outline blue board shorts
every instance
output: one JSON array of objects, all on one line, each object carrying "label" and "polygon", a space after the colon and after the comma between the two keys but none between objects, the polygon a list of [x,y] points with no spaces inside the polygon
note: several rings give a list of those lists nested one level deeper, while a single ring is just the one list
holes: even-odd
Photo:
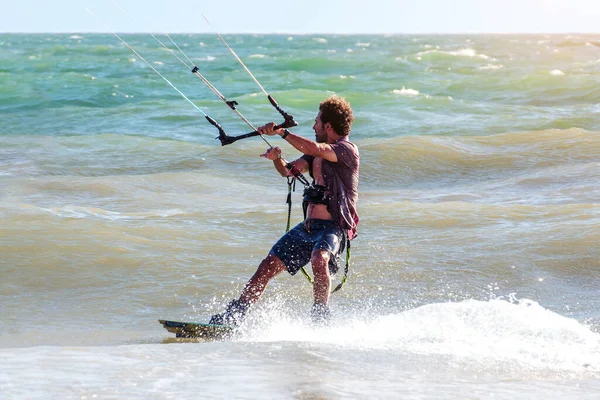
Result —
[{"label": "blue board shorts", "polygon": [[[335,274],[339,268],[339,254],[345,249],[345,236],[343,230],[335,225],[333,221],[318,219],[310,219],[297,225],[280,238],[271,249],[269,253],[278,257],[284,264],[291,275],[295,275],[301,268],[310,262],[313,250],[326,250],[330,252],[329,270],[331,274]],[[305,229],[308,225],[309,230]]]}]

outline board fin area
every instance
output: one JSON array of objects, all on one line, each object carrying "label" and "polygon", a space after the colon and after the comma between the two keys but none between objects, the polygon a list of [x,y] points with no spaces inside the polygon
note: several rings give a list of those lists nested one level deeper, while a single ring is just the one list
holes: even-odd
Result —
[{"label": "board fin area", "polygon": [[234,327],[226,325],[219,325],[196,322],[185,322],[165,320],[158,319],[159,322],[168,332],[175,333],[177,338],[201,338],[207,340],[215,340],[226,339],[232,336],[234,331]]}]

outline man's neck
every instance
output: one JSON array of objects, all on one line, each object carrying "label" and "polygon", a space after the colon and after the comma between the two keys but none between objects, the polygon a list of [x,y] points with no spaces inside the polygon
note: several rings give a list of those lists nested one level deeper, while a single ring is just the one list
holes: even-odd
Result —
[{"label": "man's neck", "polygon": [[332,134],[334,135],[328,136],[327,144],[333,144],[345,138],[345,136],[341,136],[336,134]]}]

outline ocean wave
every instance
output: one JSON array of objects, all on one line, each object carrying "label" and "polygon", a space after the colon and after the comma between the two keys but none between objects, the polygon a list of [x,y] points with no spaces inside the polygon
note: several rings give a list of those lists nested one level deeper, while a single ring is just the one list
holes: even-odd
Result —
[{"label": "ocean wave", "polygon": [[61,207],[39,208],[39,210],[61,218],[90,219],[102,219],[111,221],[124,220],[141,220],[155,218],[167,218],[177,216],[186,215],[190,217],[198,217],[201,215],[191,215],[179,209],[170,209],[128,213],[111,211],[96,207],[70,206]]},{"label": "ocean wave", "polygon": [[398,94],[404,96],[417,96],[419,95],[419,91],[417,90],[408,88],[408,89],[403,86],[402,89],[398,90],[399,89],[395,89],[392,91],[394,94]]},{"label": "ocean wave", "polygon": [[504,68],[504,65],[498,64],[487,64],[487,65],[479,67],[478,68],[482,70],[496,70]]},{"label": "ocean wave", "polygon": [[[499,134],[495,135],[466,137],[410,136],[384,140],[368,140],[361,143],[362,153],[370,162],[362,167],[364,179],[373,184],[377,182],[387,185],[394,183],[404,185],[443,184],[444,180],[449,183],[459,181],[480,182],[491,178],[502,179],[510,175],[520,175],[527,172],[547,170],[547,174],[555,176],[563,171],[565,175],[565,184],[575,179],[569,168],[573,165],[588,165],[593,169],[600,153],[600,138],[597,133],[576,129],[569,129]],[[583,178],[586,173],[580,173],[578,177]],[[553,171],[548,168],[558,169]]]},{"label": "ocean wave", "polygon": [[572,47],[591,46],[600,47],[600,41],[598,41],[588,37],[580,37],[570,36],[565,40],[556,44],[557,47]]},{"label": "ocean wave", "polygon": [[487,60],[493,60],[493,58],[482,53],[478,53],[475,49],[469,48],[464,48],[457,50],[450,50],[446,51],[437,49],[433,49],[420,52],[415,55],[415,57],[420,58],[433,59],[438,58],[449,57],[447,56],[454,57],[477,58]]}]

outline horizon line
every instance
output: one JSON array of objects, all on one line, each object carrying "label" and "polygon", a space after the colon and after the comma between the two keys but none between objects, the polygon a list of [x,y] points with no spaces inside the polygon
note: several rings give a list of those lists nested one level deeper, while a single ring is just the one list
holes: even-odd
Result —
[{"label": "horizon line", "polygon": [[[220,32],[221,34],[252,35],[374,35],[469,35],[600,35],[600,31],[596,32],[579,32],[575,31],[555,32],[503,32],[499,31],[489,32],[482,31],[430,32],[334,32],[288,32],[284,31],[278,32],[238,32],[233,31],[229,32]],[[214,31],[145,31],[85,31],[74,30],[70,31],[0,31],[0,34],[102,34],[161,34],[201,34],[214,35]]]}]

